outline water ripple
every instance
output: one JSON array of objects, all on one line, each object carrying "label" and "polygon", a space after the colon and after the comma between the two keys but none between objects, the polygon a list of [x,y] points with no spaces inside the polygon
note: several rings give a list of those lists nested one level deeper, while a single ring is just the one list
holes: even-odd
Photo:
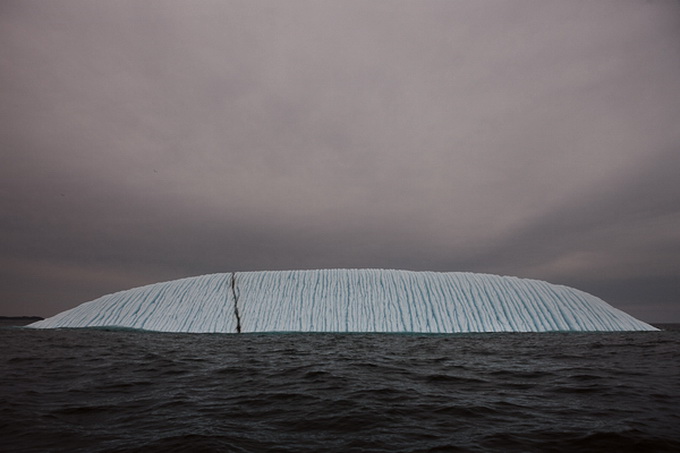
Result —
[{"label": "water ripple", "polygon": [[154,334],[135,331],[89,330],[45,331],[0,328],[2,380],[0,388],[0,431],[4,448],[14,452],[74,452],[197,451],[276,452],[603,451],[680,451],[678,378],[680,335],[678,331],[624,334],[364,335],[297,334],[233,335]]}]

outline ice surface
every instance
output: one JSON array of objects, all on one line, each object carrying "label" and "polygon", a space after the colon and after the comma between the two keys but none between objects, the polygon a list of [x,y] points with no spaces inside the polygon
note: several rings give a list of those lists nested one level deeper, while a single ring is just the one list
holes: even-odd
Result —
[{"label": "ice surface", "polygon": [[156,331],[177,332],[236,332],[236,320],[234,314],[234,302],[230,288],[231,274],[214,274],[159,283],[110,294],[80,305],[74,308],[30,325],[31,327],[48,328],[71,327],[122,327]]},{"label": "ice surface", "polygon": [[542,281],[473,273],[445,273],[366,269],[358,270],[271,271],[214,274],[155,284],[107,295],[31,325],[40,328],[109,326],[173,332],[236,332],[239,324],[242,332],[411,332],[434,333],[480,332],[609,331],[657,330],[653,327],[609,305],[597,297],[572,288],[547,283]]}]

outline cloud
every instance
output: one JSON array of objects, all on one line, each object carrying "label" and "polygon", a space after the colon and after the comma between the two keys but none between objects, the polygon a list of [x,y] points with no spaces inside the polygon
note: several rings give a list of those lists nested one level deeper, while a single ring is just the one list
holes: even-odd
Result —
[{"label": "cloud", "polygon": [[[54,5],[37,2],[6,2],[0,14],[0,48],[1,226],[6,243],[0,247],[3,259],[47,261],[54,266],[100,266],[118,275],[122,268],[139,269],[144,281],[226,270],[315,267],[401,267],[413,269],[476,270],[584,282],[591,272],[629,278],[637,267],[648,277],[676,275],[678,200],[680,78],[678,5],[672,3],[608,2],[570,4],[563,2],[330,2],[137,2],[95,3],[71,0]],[[43,280],[46,298],[53,273],[40,267],[24,272]],[[38,311],[40,296],[26,296]],[[60,305],[76,304],[65,295]]]}]

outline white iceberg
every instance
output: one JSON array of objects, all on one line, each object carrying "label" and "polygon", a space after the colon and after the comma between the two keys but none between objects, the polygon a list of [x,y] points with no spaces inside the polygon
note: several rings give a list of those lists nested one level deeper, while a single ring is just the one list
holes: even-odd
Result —
[{"label": "white iceberg", "polygon": [[636,331],[657,329],[611,306],[593,295],[571,288],[536,280],[471,273],[448,273],[366,269],[332,269],[326,270],[240,272],[207,275],[154,284],[106,295],[31,325],[35,328],[115,327],[170,332],[400,332],[426,333],[588,331]]}]

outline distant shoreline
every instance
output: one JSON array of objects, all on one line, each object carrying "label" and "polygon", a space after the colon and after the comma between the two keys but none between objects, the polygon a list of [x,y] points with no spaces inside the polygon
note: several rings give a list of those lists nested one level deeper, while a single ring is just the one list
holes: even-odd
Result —
[{"label": "distant shoreline", "polygon": [[35,316],[0,316],[0,320],[32,320],[39,321],[44,319],[43,317]]},{"label": "distant shoreline", "polygon": [[0,326],[6,327],[9,326],[25,326],[44,319],[43,317],[35,316],[0,316]]}]

